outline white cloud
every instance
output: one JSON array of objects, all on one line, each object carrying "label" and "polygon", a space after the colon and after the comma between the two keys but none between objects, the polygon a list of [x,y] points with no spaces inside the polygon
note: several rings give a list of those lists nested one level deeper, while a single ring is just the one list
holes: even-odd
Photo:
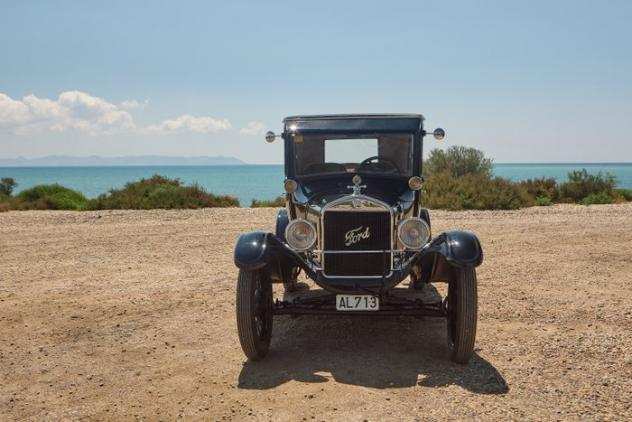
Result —
[{"label": "white cloud", "polygon": [[232,125],[228,119],[220,119],[207,116],[198,117],[189,115],[182,115],[172,119],[165,120],[159,124],[148,126],[145,130],[150,133],[164,134],[184,132],[188,131],[198,133],[214,133],[225,130],[231,129]]},{"label": "white cloud", "polygon": [[100,98],[81,91],[68,91],[61,93],[56,100],[37,97],[31,94],[24,97],[20,100],[15,100],[0,92],[0,130],[5,130],[18,135],[25,135],[37,132],[54,132],[77,131],[91,135],[134,132],[160,134],[190,132],[207,134],[231,129],[230,120],[204,116],[184,115],[145,127],[137,127],[129,110],[145,108],[149,101],[126,100],[117,105]]},{"label": "white cloud", "polygon": [[80,91],[68,91],[60,94],[57,100],[39,98],[31,94],[26,96],[21,100],[14,100],[5,94],[0,93],[0,127],[17,134],[29,134],[34,132],[45,131],[61,132],[71,130],[83,132],[93,135],[101,133],[109,133],[134,130],[135,126],[132,116],[126,111],[117,106],[102,99]]},{"label": "white cloud", "polygon": [[246,127],[240,129],[240,133],[246,135],[259,135],[263,134],[266,128],[265,124],[263,122],[259,121],[250,121],[246,126]]},{"label": "white cloud", "polygon": [[141,102],[140,102],[136,100],[126,100],[120,103],[119,105],[121,109],[127,110],[144,109],[149,104],[149,100],[145,100]]}]

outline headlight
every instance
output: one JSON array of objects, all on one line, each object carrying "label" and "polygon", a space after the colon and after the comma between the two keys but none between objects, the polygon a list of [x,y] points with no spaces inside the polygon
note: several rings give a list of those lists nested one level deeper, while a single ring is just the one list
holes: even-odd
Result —
[{"label": "headlight", "polygon": [[310,222],[302,219],[297,219],[290,222],[286,228],[285,233],[285,237],[287,242],[291,248],[297,251],[305,251],[312,247],[316,241],[316,230]]},{"label": "headlight", "polygon": [[398,228],[398,237],[400,241],[406,248],[414,250],[419,250],[428,242],[430,235],[430,230],[426,222],[420,218],[415,217],[411,218],[408,218],[400,222]]},{"label": "headlight", "polygon": [[287,193],[292,193],[296,191],[298,187],[298,185],[296,181],[291,179],[286,179],[284,182],[284,188]]}]

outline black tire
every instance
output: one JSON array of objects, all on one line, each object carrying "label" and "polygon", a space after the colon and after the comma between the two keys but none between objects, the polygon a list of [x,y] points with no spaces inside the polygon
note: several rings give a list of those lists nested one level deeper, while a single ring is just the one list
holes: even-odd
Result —
[{"label": "black tire", "polygon": [[448,296],[448,316],[447,320],[448,332],[448,344],[450,351],[450,359],[456,363],[467,364],[473,354],[476,335],[477,317],[477,285],[476,272],[475,268],[454,268],[453,275],[449,281]]},{"label": "black tire", "polygon": [[252,360],[261,360],[268,352],[271,338],[273,321],[272,310],[272,284],[261,271],[250,271],[240,270],[238,278],[236,293],[236,312],[237,326],[240,343],[245,355]]}]

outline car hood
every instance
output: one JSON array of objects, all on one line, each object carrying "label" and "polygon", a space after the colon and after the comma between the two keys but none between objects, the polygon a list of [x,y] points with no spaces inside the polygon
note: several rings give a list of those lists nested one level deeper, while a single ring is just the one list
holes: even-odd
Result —
[{"label": "car hood", "polygon": [[[319,209],[336,200],[353,194],[352,183],[349,176],[348,178],[304,181],[300,182],[297,190],[294,194],[294,198],[297,203],[304,206],[308,206],[315,209]],[[368,197],[378,200],[392,207],[402,207],[402,209],[408,209],[414,200],[414,192],[408,188],[407,180],[398,179],[368,178],[359,185],[367,187],[361,188],[361,194]]]}]

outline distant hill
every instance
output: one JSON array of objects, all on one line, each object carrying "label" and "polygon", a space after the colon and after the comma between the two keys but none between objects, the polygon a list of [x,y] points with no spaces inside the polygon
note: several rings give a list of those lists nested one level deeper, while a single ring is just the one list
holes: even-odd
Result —
[{"label": "distant hill", "polygon": [[0,158],[0,167],[41,167],[86,166],[154,166],[163,165],[186,166],[230,165],[247,164],[242,161],[233,157],[217,156],[203,156],[185,157],[163,156],[144,155],[142,156],[129,156],[113,157],[91,156],[47,156],[35,158],[28,158],[20,157],[12,159],[4,159]]}]

